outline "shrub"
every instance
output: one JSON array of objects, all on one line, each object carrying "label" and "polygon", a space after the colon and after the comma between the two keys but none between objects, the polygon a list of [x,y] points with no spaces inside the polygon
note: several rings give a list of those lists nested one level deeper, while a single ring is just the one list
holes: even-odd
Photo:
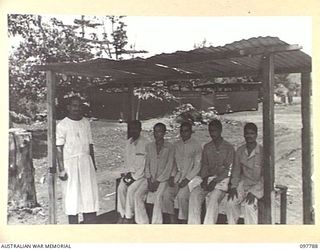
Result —
[{"label": "shrub", "polygon": [[192,105],[188,103],[189,104],[183,104],[177,107],[173,112],[173,119],[178,123],[186,122],[190,122],[193,124],[208,124],[211,120],[215,119],[219,119],[218,113],[214,107],[210,107],[207,111],[199,111],[195,109]]}]

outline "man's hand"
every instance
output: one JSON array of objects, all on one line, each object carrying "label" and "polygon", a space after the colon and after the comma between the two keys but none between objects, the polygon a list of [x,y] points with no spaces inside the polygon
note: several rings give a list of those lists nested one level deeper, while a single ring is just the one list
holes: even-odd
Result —
[{"label": "man's hand", "polygon": [[152,179],[148,179],[148,189],[150,192],[154,192],[157,191],[157,190],[159,186],[160,182],[155,180],[155,181],[150,180]]},{"label": "man's hand", "polygon": [[256,197],[250,192],[249,192],[246,197],[245,200],[249,205],[254,203]]},{"label": "man's hand", "polygon": [[178,187],[179,185],[179,188],[182,188],[186,186],[189,182],[190,181],[186,178],[185,178],[179,183]]},{"label": "man's hand", "polygon": [[155,180],[153,183],[153,192],[157,191],[158,188],[160,183],[159,181]]},{"label": "man's hand", "polygon": [[152,192],[153,184],[152,186],[153,182],[152,184],[151,178],[149,178],[147,179],[148,185],[148,190]]},{"label": "man's hand", "polygon": [[208,190],[208,187],[207,182],[208,178],[204,178],[200,185],[203,190],[206,191]]},{"label": "man's hand", "polygon": [[131,172],[128,172],[123,178],[123,180],[127,186],[131,185],[135,180],[134,179],[132,176]]},{"label": "man's hand", "polygon": [[65,171],[61,171],[59,174],[59,179],[62,181],[66,181],[68,178],[68,176],[66,172]]},{"label": "man's hand", "polygon": [[168,182],[170,187],[174,187],[175,185],[174,181],[174,177],[172,176],[170,177]]},{"label": "man's hand", "polygon": [[238,197],[237,189],[235,188],[231,188],[229,192],[229,194],[227,199],[229,202],[230,199],[233,200],[235,196],[237,199]]},{"label": "man's hand", "polygon": [[208,185],[207,189],[209,192],[213,191],[217,183],[215,179],[211,181]]}]

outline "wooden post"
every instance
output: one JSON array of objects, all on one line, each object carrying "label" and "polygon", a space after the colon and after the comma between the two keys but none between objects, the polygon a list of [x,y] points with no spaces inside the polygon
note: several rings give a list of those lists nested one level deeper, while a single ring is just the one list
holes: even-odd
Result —
[{"label": "wooden post", "polygon": [[47,118],[48,126],[47,136],[48,140],[48,166],[49,170],[48,177],[49,205],[49,224],[56,224],[56,165],[56,127],[55,104],[55,73],[51,71],[46,71],[47,93],[47,98],[48,120]]},{"label": "wooden post", "polygon": [[37,206],[37,202],[35,184],[35,177],[34,179],[35,171],[32,159],[32,134],[24,129],[14,128],[10,128],[9,131],[9,159],[8,200],[8,207],[10,212],[12,208],[13,209],[22,208],[33,208]]},{"label": "wooden post", "polygon": [[311,145],[311,140],[312,136],[311,131],[311,111],[310,113],[311,105],[311,78],[310,73],[301,73],[301,102],[302,124],[302,178],[303,200],[303,224],[315,224],[313,213],[314,213],[312,205],[313,201],[312,188],[312,182],[311,178],[312,174],[312,158],[311,154],[312,150]]},{"label": "wooden post", "polygon": [[274,58],[273,54],[268,54],[263,56],[262,67],[263,99],[263,156],[264,164],[263,168],[264,184],[264,189],[263,206],[261,218],[261,224],[272,224],[271,211],[271,192],[273,191],[274,183],[274,93],[273,89],[274,81]]},{"label": "wooden post", "polygon": [[[131,84],[129,84],[128,88],[128,92],[127,115],[127,124],[130,121],[135,119],[134,96],[134,86]],[[129,131],[127,128],[127,137],[130,138]]]}]

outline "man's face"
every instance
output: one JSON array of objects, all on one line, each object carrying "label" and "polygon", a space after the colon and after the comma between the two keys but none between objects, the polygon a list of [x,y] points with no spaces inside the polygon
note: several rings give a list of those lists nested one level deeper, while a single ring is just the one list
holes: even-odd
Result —
[{"label": "man's face", "polygon": [[130,134],[132,139],[135,140],[139,138],[141,130],[140,126],[136,125],[130,125],[128,129],[129,129],[129,134]]},{"label": "man's face", "polygon": [[82,104],[80,100],[76,99],[73,99],[69,105],[67,107],[69,114],[72,117],[70,118],[79,119],[82,117],[82,109],[81,104]]},{"label": "man's face", "polygon": [[164,139],[165,132],[163,128],[160,126],[156,126],[154,129],[153,133],[155,140],[156,141],[160,141]]},{"label": "man's face", "polygon": [[180,129],[180,135],[183,141],[186,141],[191,138],[192,130],[190,127],[186,126],[182,126]]},{"label": "man's face", "polygon": [[216,127],[217,126],[209,126],[209,131],[210,137],[211,137],[213,141],[215,141],[221,138],[222,129],[221,131],[221,129]]},{"label": "man's face", "polygon": [[250,129],[245,129],[244,132],[244,136],[246,143],[251,143],[256,142],[257,137],[257,133],[254,130]]}]

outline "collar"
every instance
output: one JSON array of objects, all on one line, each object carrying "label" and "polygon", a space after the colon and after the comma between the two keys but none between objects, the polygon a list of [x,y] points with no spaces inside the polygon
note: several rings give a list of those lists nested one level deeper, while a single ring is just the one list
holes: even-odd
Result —
[{"label": "collar", "polygon": [[191,142],[192,141],[192,137],[191,136],[188,140],[184,141],[181,139],[180,139],[182,143],[183,144],[187,144]]},{"label": "collar", "polygon": [[250,158],[256,155],[256,154],[260,154],[260,147],[258,143],[257,143],[256,147],[253,149],[250,155],[248,153],[246,146],[245,147],[245,153],[248,158]]},{"label": "collar", "polygon": [[132,138],[130,138],[130,144],[134,144],[136,146],[142,137],[141,138],[141,134],[134,142]]},{"label": "collar", "polygon": [[211,146],[215,149],[221,149],[223,146],[224,148],[224,146],[226,142],[222,137],[221,145],[220,143],[219,147],[216,147],[216,145],[212,139],[210,142]]}]

